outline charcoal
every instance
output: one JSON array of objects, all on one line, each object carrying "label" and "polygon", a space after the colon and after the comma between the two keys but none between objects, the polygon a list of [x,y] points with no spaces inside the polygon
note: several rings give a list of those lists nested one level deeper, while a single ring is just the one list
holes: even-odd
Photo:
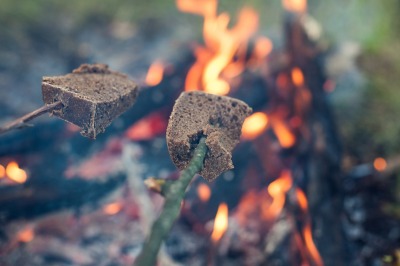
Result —
[{"label": "charcoal", "polygon": [[206,143],[208,150],[204,163],[204,168],[200,173],[207,181],[212,181],[225,171],[233,168],[231,152],[240,139],[242,125],[244,120],[253,110],[245,103],[239,100],[229,97],[215,95],[197,91],[192,91],[182,93],[175,103],[169,122],[167,130],[167,144],[170,155],[174,164],[181,170],[187,167],[193,155],[193,152],[201,137],[206,136]]},{"label": "charcoal", "polygon": [[81,127],[81,135],[95,139],[97,134],[104,132],[105,128],[110,125],[113,120],[132,106],[137,98],[138,90],[136,83],[129,79],[126,75],[109,70],[108,66],[103,64],[84,64],[70,74],[62,76],[43,77],[42,82],[42,89],[43,99],[46,104],[50,104],[58,101],[62,101],[63,107],[52,111],[50,114]]}]

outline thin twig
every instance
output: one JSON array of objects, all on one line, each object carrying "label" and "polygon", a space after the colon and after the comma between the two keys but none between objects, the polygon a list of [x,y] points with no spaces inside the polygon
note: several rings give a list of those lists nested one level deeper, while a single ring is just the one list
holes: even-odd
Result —
[{"label": "thin twig", "polygon": [[63,105],[60,101],[58,101],[51,104],[45,105],[36,110],[33,111],[19,118],[12,121],[5,125],[0,127],[0,134],[2,134],[11,130],[16,129],[18,129],[27,126],[26,123],[27,122],[33,119],[57,108]]},{"label": "thin twig", "polygon": [[157,255],[163,240],[166,238],[179,214],[182,201],[184,197],[187,188],[196,173],[202,170],[205,156],[207,152],[207,147],[205,143],[205,138],[201,138],[199,143],[194,152],[194,155],[187,168],[181,172],[179,179],[172,183],[166,188],[165,195],[165,202],[161,213],[158,219],[153,224],[149,238],[145,242],[142,250],[135,263],[136,266],[151,266],[155,265],[157,259]]}]

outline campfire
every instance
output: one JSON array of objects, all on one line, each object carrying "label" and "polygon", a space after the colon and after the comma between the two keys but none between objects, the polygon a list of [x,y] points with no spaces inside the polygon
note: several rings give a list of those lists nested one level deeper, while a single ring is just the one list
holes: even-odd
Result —
[{"label": "campfire", "polygon": [[[181,12],[198,16],[203,20],[202,39],[187,48],[174,63],[159,58],[149,66],[139,83],[141,88],[135,105],[115,121],[94,141],[84,139],[76,126],[51,118],[38,122],[34,127],[26,128],[0,136],[0,217],[2,234],[0,244],[0,265],[17,265],[134,265],[164,201],[159,182],[175,180],[179,174],[169,158],[165,137],[169,118],[175,101],[182,92],[198,91],[240,99],[252,108],[253,112],[244,120],[240,142],[232,154],[234,169],[225,172],[212,183],[196,176],[186,193],[179,217],[158,256],[158,265],[365,265],[391,252],[397,240],[382,243],[385,238],[374,235],[351,218],[346,207],[350,204],[347,197],[357,189],[354,183],[363,177],[384,174],[400,165],[399,161],[377,157],[369,166],[356,166],[350,174],[342,170],[342,146],[328,97],[335,89],[335,80],[326,73],[324,63],[330,52],[329,47],[321,38],[323,30],[316,20],[307,12],[307,0],[282,0],[283,27],[281,40],[275,40],[259,33],[259,19],[263,13],[246,6],[235,17],[219,9],[217,0],[176,0],[176,7]],[[363,246],[375,242],[367,254]]]}]

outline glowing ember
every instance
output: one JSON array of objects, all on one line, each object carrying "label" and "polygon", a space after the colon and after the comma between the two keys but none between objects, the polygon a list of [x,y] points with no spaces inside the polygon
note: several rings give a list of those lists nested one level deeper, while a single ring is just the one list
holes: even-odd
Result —
[{"label": "glowing ember", "polygon": [[376,170],[381,172],[385,170],[387,166],[387,163],[385,159],[380,157],[375,159],[373,164],[375,169],[376,169]]},{"label": "glowing ember", "polygon": [[264,58],[271,53],[272,49],[273,49],[273,45],[270,39],[269,39],[265,37],[262,37],[258,38],[255,44],[254,50],[253,52],[256,58]]},{"label": "glowing ember", "polygon": [[269,218],[274,218],[278,216],[281,212],[283,208],[285,203],[286,193],[291,187],[293,182],[290,171],[283,171],[280,177],[271,183],[268,187],[268,192],[272,198],[273,199],[272,203],[268,208],[263,210],[264,216],[264,217]]},{"label": "glowing ember", "polygon": [[254,139],[260,135],[264,132],[268,125],[268,117],[265,113],[259,112],[255,112],[257,113],[254,113],[250,116],[246,118],[243,124],[242,129],[242,138],[248,140]]},{"label": "glowing ember", "polygon": [[119,202],[113,202],[115,203],[110,203],[104,206],[103,208],[103,212],[108,215],[114,215],[121,211],[122,208],[122,204]]},{"label": "glowing ember", "polygon": [[283,73],[279,73],[276,80],[276,85],[277,83],[278,88],[282,89],[286,89],[287,88],[289,83],[288,78],[286,74],[282,72]]},{"label": "glowing ember", "polygon": [[288,127],[282,120],[278,119],[274,119],[271,124],[273,129],[280,144],[283,148],[289,148],[293,146],[295,142],[295,137]]},{"label": "glowing ember", "polygon": [[22,169],[20,169],[17,163],[18,162],[13,161],[9,163],[8,164],[5,170],[7,177],[12,180],[18,183],[23,183],[27,180],[27,176],[26,172]]},{"label": "glowing ember", "polygon": [[156,61],[149,67],[148,72],[145,81],[147,85],[151,86],[155,86],[159,84],[162,80],[164,71],[164,67],[162,63],[160,61]]},{"label": "glowing ember", "polygon": [[219,241],[227,229],[228,225],[228,208],[226,204],[227,203],[221,203],[219,206],[215,219],[213,232],[211,236],[211,239],[215,242]]},{"label": "glowing ember", "polygon": [[201,201],[203,202],[207,202],[209,199],[211,195],[211,191],[208,185],[202,183],[198,186],[197,191],[198,195]]},{"label": "glowing ember", "polygon": [[303,86],[304,84],[304,77],[302,72],[299,67],[298,69],[297,67],[292,70],[291,75],[293,83],[298,87]]},{"label": "glowing ember", "polygon": [[5,167],[4,166],[0,164],[0,178],[6,177],[5,176]]},{"label": "glowing ember", "polygon": [[34,230],[32,228],[28,227],[18,232],[17,236],[17,240],[20,242],[27,243],[33,240],[34,236]]},{"label": "glowing ember", "polygon": [[312,235],[310,223],[308,223],[305,227],[303,231],[303,235],[306,246],[309,253],[315,264],[315,265],[322,266],[324,265],[323,261],[317,249],[313,240]]},{"label": "glowing ember", "polygon": [[[195,0],[176,0],[177,6],[180,11],[192,13],[200,15],[204,18],[203,34],[205,47],[198,47],[195,49],[196,61],[189,71],[185,83],[185,90],[203,90],[213,94],[224,95],[228,94],[231,89],[227,81],[222,78],[223,75],[231,77],[239,74],[243,71],[244,59],[246,56],[246,49],[242,49],[247,46],[248,40],[254,34],[258,27],[258,16],[256,12],[248,8],[244,8],[240,12],[237,24],[233,28],[228,29],[230,18],[227,13],[217,14],[217,0],[207,0],[203,1]],[[265,49],[271,49],[267,47],[258,52],[266,54]]]},{"label": "glowing ember", "polygon": [[286,10],[291,12],[300,13],[305,13],[307,9],[307,0],[282,0],[282,3],[285,9]]}]

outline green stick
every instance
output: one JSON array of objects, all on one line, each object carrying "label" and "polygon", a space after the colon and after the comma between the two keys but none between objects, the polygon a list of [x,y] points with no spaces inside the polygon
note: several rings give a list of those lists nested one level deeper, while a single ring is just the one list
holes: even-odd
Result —
[{"label": "green stick", "polygon": [[151,266],[156,265],[157,255],[163,240],[166,238],[179,214],[182,200],[183,200],[186,190],[193,178],[195,174],[202,170],[205,156],[207,152],[207,147],[205,143],[205,139],[204,137],[200,139],[199,143],[194,152],[194,155],[187,168],[181,172],[179,179],[173,182],[169,186],[165,186],[165,201],[162,212],[159,217],[152,226],[150,236],[145,242],[142,250],[135,263],[136,266]]}]

